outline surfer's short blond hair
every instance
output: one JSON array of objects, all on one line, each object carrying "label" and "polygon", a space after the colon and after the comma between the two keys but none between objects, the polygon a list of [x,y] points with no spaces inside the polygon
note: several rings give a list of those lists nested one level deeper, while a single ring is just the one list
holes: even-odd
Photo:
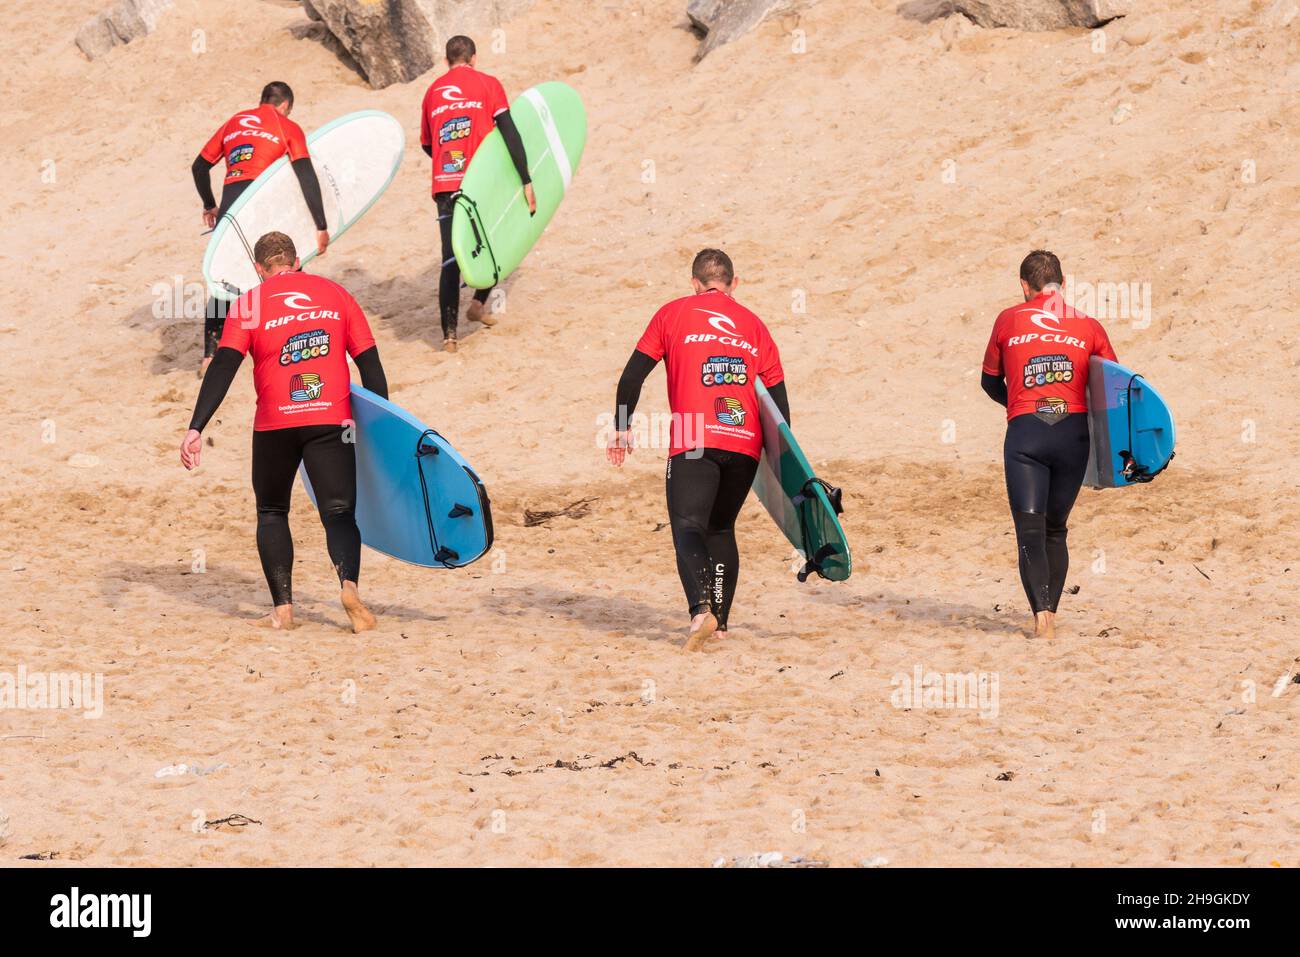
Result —
[{"label": "surfer's short blond hair", "polygon": [[254,260],[266,270],[282,266],[291,268],[297,259],[296,248],[291,238],[282,232],[272,231],[261,236],[257,241],[254,248]]}]

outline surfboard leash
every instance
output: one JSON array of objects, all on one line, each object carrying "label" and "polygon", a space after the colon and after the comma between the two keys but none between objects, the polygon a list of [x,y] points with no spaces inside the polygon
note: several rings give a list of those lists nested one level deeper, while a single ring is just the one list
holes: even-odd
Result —
[{"label": "surfboard leash", "polygon": [[446,568],[459,567],[451,563],[460,557],[454,550],[442,546],[438,541],[434,522],[432,517],[427,484],[422,465],[423,458],[428,455],[438,455],[441,450],[433,443],[425,444],[425,437],[438,435],[433,429],[426,429],[420,436],[417,442],[415,455],[420,482],[429,538],[434,560]]},{"label": "surfboard leash", "polygon": [[1148,467],[1137,462],[1131,451],[1135,446],[1133,439],[1132,408],[1132,390],[1134,382],[1144,377],[1134,372],[1125,387],[1128,437],[1128,448],[1119,452],[1123,465],[1122,474],[1132,483],[1149,483],[1168,466],[1175,454],[1171,452],[1169,459],[1155,472],[1151,472]]},{"label": "surfboard leash", "polygon": [[476,258],[486,249],[492,264],[494,286],[500,277],[500,269],[483,224],[475,201],[461,192],[457,192],[453,200],[454,205],[464,203],[468,218],[475,240],[475,247],[471,254],[471,258]]},{"label": "surfboard leash", "polygon": [[228,212],[221,217],[227,220],[231,225],[236,235],[244,249],[252,265],[256,266],[256,261],[253,248],[248,242],[237,220]]}]

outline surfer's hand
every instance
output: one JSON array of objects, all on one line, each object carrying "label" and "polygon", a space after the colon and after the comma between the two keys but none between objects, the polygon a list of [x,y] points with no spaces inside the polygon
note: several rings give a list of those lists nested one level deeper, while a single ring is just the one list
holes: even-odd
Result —
[{"label": "surfer's hand", "polygon": [[535,193],[532,182],[523,186],[523,192],[529,208],[530,216],[536,214],[537,208]]},{"label": "surfer's hand", "polygon": [[607,460],[615,466],[621,466],[627,455],[631,453],[634,447],[632,432],[628,431],[612,433],[607,443]]},{"label": "surfer's hand", "polygon": [[185,435],[180,446],[181,463],[188,470],[192,470],[200,465],[202,437],[199,431],[190,428]]},{"label": "surfer's hand", "polygon": [[330,241],[328,230],[319,230],[316,235],[317,247],[317,251],[318,255],[323,255],[326,251]]},{"label": "surfer's hand", "polygon": [[203,222],[208,229],[214,229],[217,221],[217,207],[204,208],[203,215]]}]

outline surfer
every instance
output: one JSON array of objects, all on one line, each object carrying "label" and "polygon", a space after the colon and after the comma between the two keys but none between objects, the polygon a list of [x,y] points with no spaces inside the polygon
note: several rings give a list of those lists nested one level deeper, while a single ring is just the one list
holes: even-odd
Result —
[{"label": "surfer", "polygon": [[725,638],[740,565],[734,523],[753,483],[763,448],[754,376],[760,377],[787,422],[790,418],[786,388],[778,350],[762,320],[732,298],[738,282],[731,259],[720,249],[703,249],[693,260],[691,284],[695,294],[669,302],[655,313],[627,363],[616,389],[615,431],[608,441],[607,460],[619,467],[634,448],[630,424],[644,381],[661,358],[665,361],[671,418],[671,441],[666,474],[667,503],[679,575],[691,617],[686,649],[697,650],[712,633]]},{"label": "surfer", "polygon": [[1083,480],[1090,449],[1086,396],[1090,356],[1117,360],[1102,324],[1065,304],[1061,291],[1063,275],[1059,259],[1049,251],[1033,250],[1021,263],[1020,278],[1024,302],[1001,312],[995,321],[982,366],[982,388],[995,401],[1007,408],[1008,425],[1003,447],[1007,490],[1016,534],[1021,580],[1035,619],[1034,635],[1055,638],[1055,616],[1068,569],[1067,521]]},{"label": "surfer", "polygon": [[[510,114],[504,88],[496,78],[476,70],[476,45],[468,36],[451,36],[445,47],[448,71],[434,81],[425,93],[421,110],[421,144],[433,161],[432,191],[438,215],[442,255],[439,285],[439,305],[445,352],[457,352],[460,275],[451,244],[453,211],[465,170],[478,147],[494,126],[498,127],[521,182],[530,214],[536,214],[536,201],[522,140]],[[466,316],[489,327],[497,320],[485,307],[491,288],[476,290]]]},{"label": "surfer", "polygon": [[[318,177],[310,159],[305,135],[300,127],[288,118],[293,108],[293,92],[287,83],[276,81],[264,86],[259,107],[238,112],[219,127],[194,160],[192,170],[195,186],[203,203],[203,222],[211,231],[235,201],[263,171],[287,152],[317,230],[317,251],[323,255],[328,245],[329,237]],[[204,356],[200,372],[205,372],[216,352],[228,303],[210,296],[205,311]],[[210,180],[210,170],[224,157],[226,168],[220,205],[215,202]]]},{"label": "surfer", "polygon": [[260,623],[275,628],[294,628],[292,593],[293,544],[288,522],[291,491],[300,463],[304,463],[316,497],[330,557],[340,580],[342,603],[355,633],[375,627],[375,619],[358,594],[361,539],[355,519],[356,489],[355,445],[351,435],[350,376],[345,355],[352,355],[364,387],[387,399],[387,384],[375,342],[361,308],[344,288],[325,278],[299,272],[299,260],[291,237],[272,231],[258,239],[254,248],[255,269],[262,282],[231,304],[216,354],[203,380],[188,431],[180,446],[181,463],[191,471],[201,463],[202,431],[222,402],[246,353],[253,355],[257,400],[252,447],[252,479],[257,511],[257,547],[273,603],[273,612]]}]

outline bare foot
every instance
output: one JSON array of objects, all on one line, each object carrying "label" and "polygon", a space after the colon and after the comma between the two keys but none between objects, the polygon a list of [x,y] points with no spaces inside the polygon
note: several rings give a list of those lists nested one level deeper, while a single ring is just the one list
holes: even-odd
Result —
[{"label": "bare foot", "polygon": [[348,581],[343,583],[341,594],[341,602],[348,616],[354,633],[358,633],[375,628],[377,623],[375,617],[364,604],[359,596],[357,585],[353,582]]},{"label": "bare foot", "polygon": [[684,647],[684,651],[702,651],[703,642],[713,634],[717,627],[717,620],[711,612],[703,612],[692,617],[691,629]]},{"label": "bare foot", "polygon": [[1055,638],[1055,613],[1047,611],[1042,611],[1035,614],[1035,625],[1034,632],[1035,636],[1051,640]]},{"label": "bare foot", "polygon": [[280,630],[292,630],[297,627],[293,617],[293,604],[276,605],[271,614],[256,620],[255,624],[259,627]]},{"label": "bare foot", "polygon": [[448,353],[456,353],[458,348],[456,339],[449,338],[444,340],[444,351]]},{"label": "bare foot", "polygon": [[486,327],[490,327],[496,325],[498,320],[494,314],[486,308],[485,304],[476,300],[472,300],[467,311],[467,319],[479,322]]}]

